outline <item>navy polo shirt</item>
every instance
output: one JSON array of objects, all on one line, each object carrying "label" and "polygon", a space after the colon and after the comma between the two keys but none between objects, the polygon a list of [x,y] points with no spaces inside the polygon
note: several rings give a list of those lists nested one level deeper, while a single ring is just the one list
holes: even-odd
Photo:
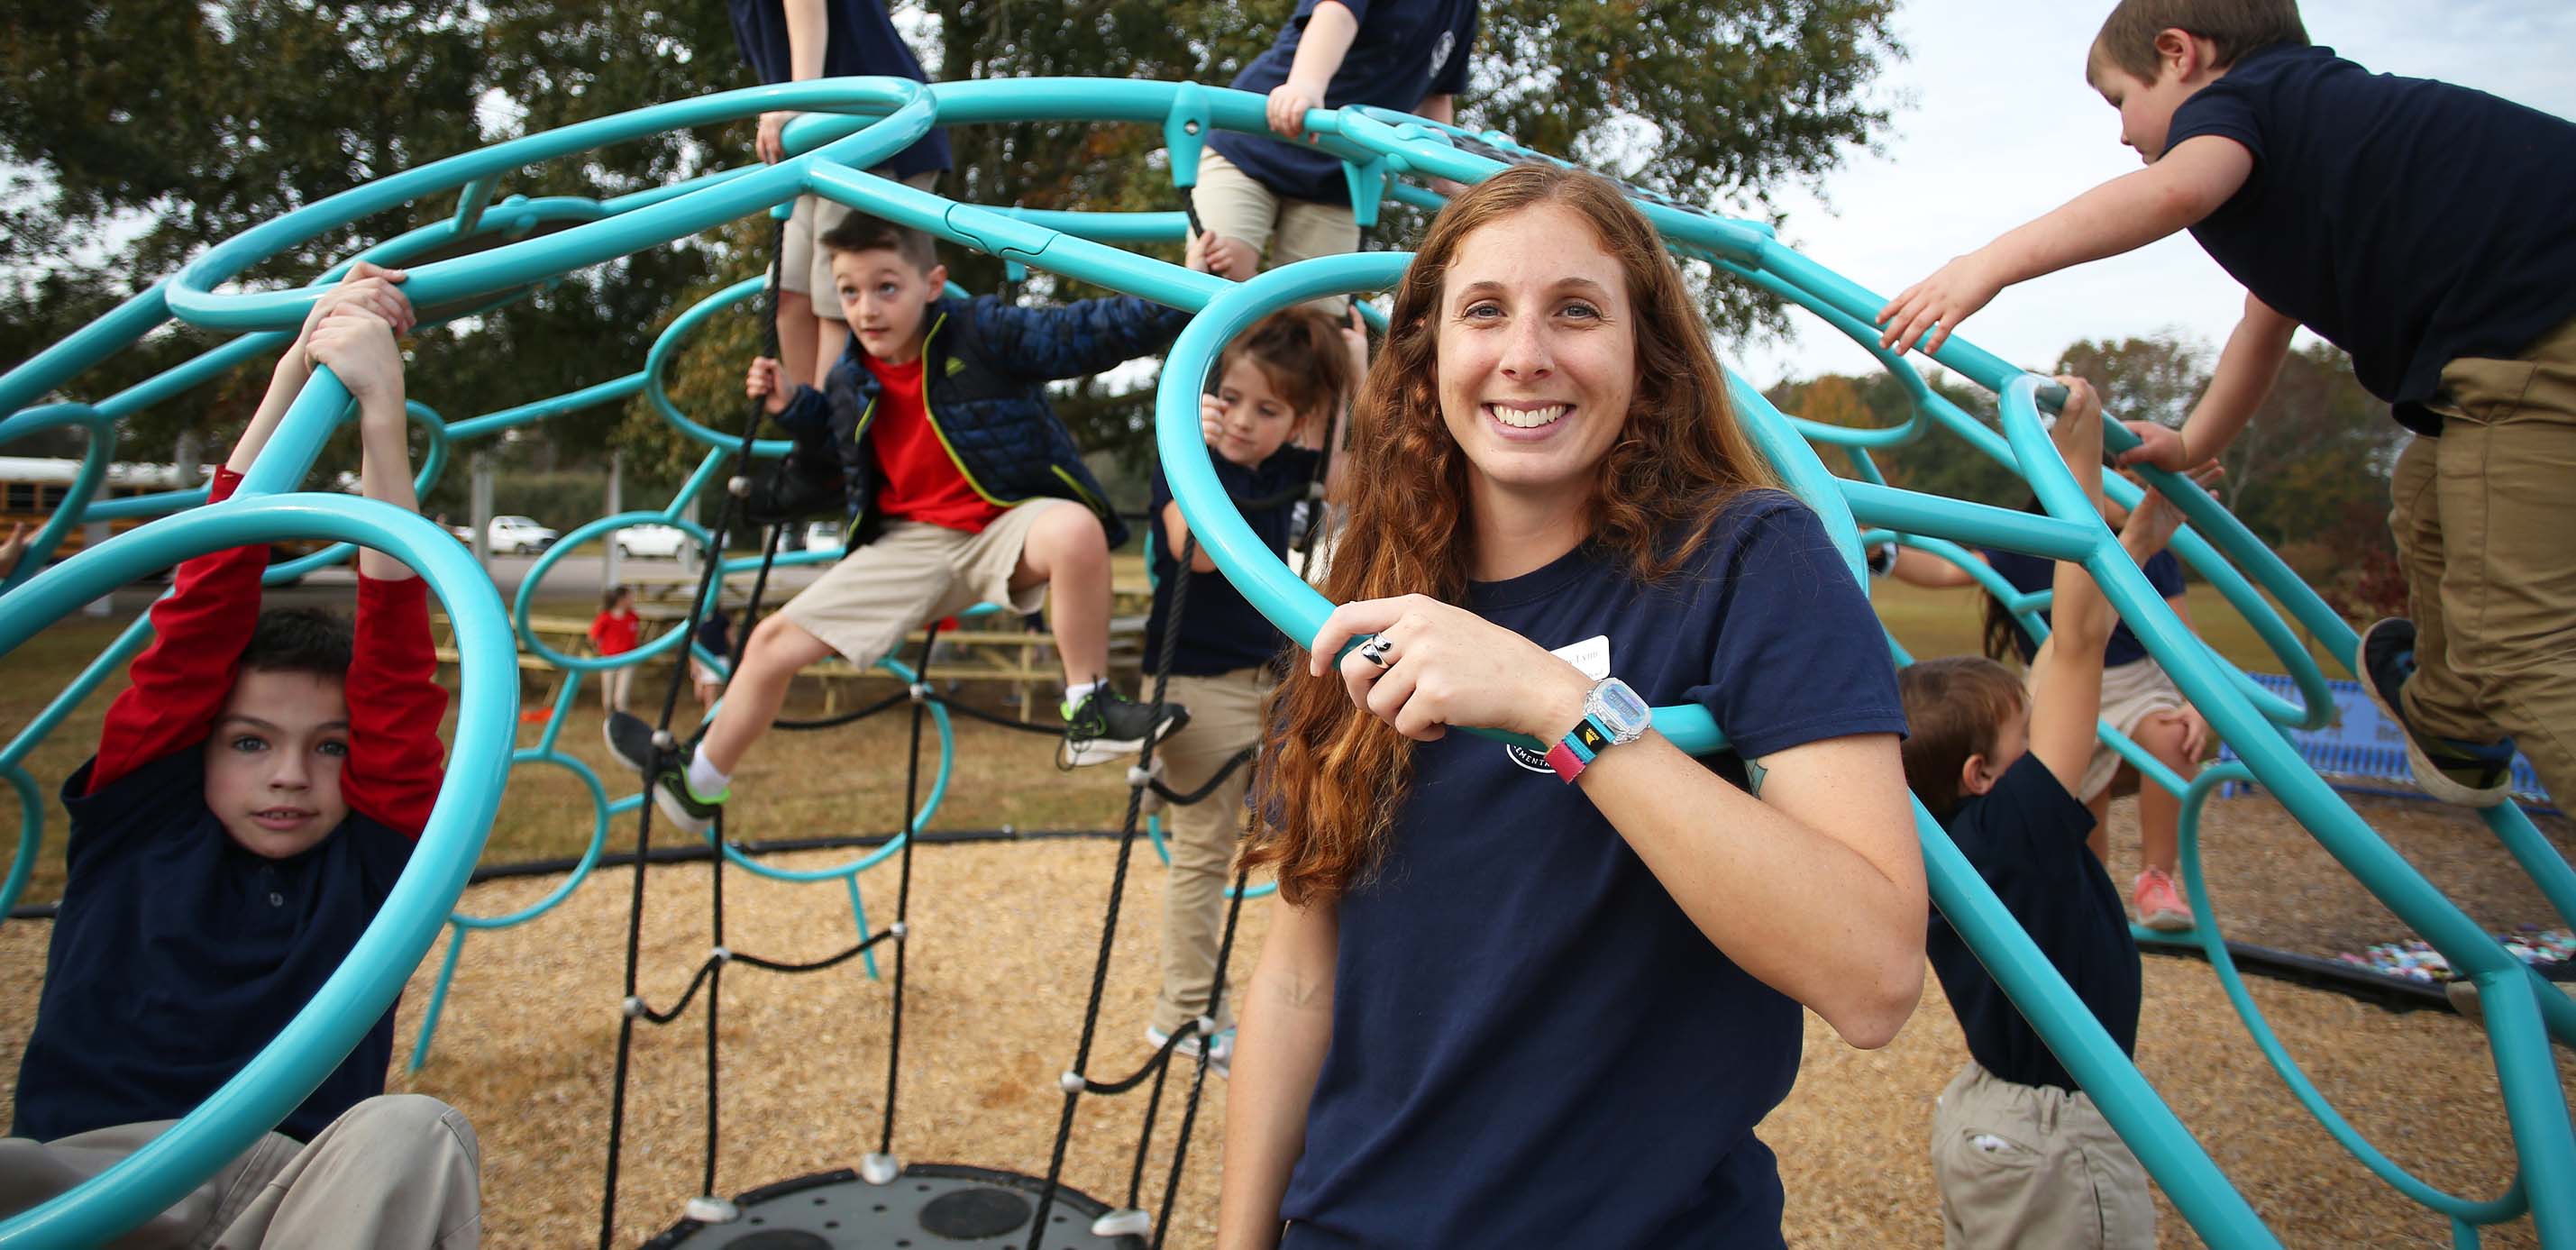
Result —
[{"label": "navy polo shirt", "polygon": [[2441,417],[2421,407],[2437,395],[2443,365],[2461,357],[2512,358],[2576,310],[2576,123],[2478,91],[2437,81],[2372,73],[2324,47],[2272,46],[2248,54],[2176,109],[2168,132],[2167,149],[2200,135],[2220,135],[2244,145],[2256,163],[2244,187],[2191,231],[2214,259],[2259,299],[2349,352],[2357,379],[2418,433],[2438,434]]},{"label": "navy polo shirt", "polygon": [[[896,31],[885,6],[873,0],[826,0],[828,40],[821,74],[825,77],[864,76],[897,77],[929,82],[921,63]],[[766,85],[792,81],[792,58],[782,0],[728,0],[731,19],[743,58]],[[934,127],[924,137],[889,160],[886,165],[897,179],[953,167],[945,129]]]},{"label": "navy polo shirt", "polygon": [[[1753,1129],[1792,1087],[1802,1047],[1801,1006],[1740,969],[1699,930],[1579,787],[1560,782],[1537,753],[1456,731],[1413,748],[1414,771],[1381,866],[1341,900],[1331,1039],[1283,1206],[1288,1247],[1780,1247],[1782,1194],[1775,1158]],[[1814,513],[1787,495],[1763,490],[1728,507],[1682,570],[1657,585],[1638,584],[1616,557],[1589,545],[1519,578],[1471,585],[1467,606],[1481,616],[1623,679],[1651,704],[1706,706],[1736,747],[1705,764],[1740,786],[1743,761],[1828,737],[1903,732],[1892,664],[1878,622]]]},{"label": "navy polo shirt", "polygon": [[[202,750],[191,745],[87,795],[91,762],[71,774],[61,794],[70,815],[65,890],[54,922],[37,1019],[18,1071],[13,1136],[49,1140],[112,1125],[183,1117],[244,1067],[332,975],[373,918],[409,859],[413,840],[355,812],[317,845],[290,859],[268,860],[236,845],[203,802]],[[382,1092],[392,1049],[394,1013],[391,1008],[277,1130],[306,1141],[350,1107]]]},{"label": "navy polo shirt", "polygon": [[[1321,107],[1334,108],[1356,103],[1412,112],[1427,96],[1463,93],[1478,20],[1478,0],[1340,0],[1358,20],[1358,29],[1343,62],[1329,82]],[[1208,145],[1256,181],[1284,198],[1327,204],[1350,204],[1350,192],[1339,159],[1271,137],[1220,131],[1210,136]],[[1265,96],[1288,79],[1303,32],[1319,0],[1301,0],[1272,46],[1239,72],[1230,86]]]},{"label": "navy polo shirt", "polygon": [[[2134,1056],[2142,990],[2140,959],[2119,891],[2085,842],[2095,821],[2035,755],[2025,753],[1986,795],[1970,798],[1943,822],[1949,836],[2124,1052]],[[1936,913],[1930,923],[1926,953],[1961,1025],[1970,1054],[1986,1071],[2015,1084],[2075,1090],[2078,1085],[1952,927]]]},{"label": "navy polo shirt", "polygon": [[[1982,551],[1991,566],[2018,590],[2027,593],[2051,589],[2054,580],[2055,562],[2045,557],[1989,548]],[[2160,598],[2170,599],[2182,595],[2185,589],[2180,561],[2168,550],[2159,550],[2140,569]],[[2105,650],[2104,666],[2114,667],[2148,657],[2148,650],[2123,621],[2115,626]],[[2014,644],[2025,664],[2035,657],[2038,645],[2015,621]],[[2051,612],[2040,612],[2042,621],[2051,620]]]},{"label": "navy polo shirt", "polygon": [[[1224,576],[1211,573],[1191,575],[1172,671],[1176,675],[1212,676],[1271,662],[1288,641]],[[1265,548],[1284,555],[1292,534],[1296,500],[1314,477],[1321,453],[1287,444],[1257,466],[1246,467],[1212,455],[1217,477]],[[1161,521],[1164,508],[1174,497],[1159,464],[1153,475],[1151,498],[1152,574],[1156,591],[1147,625],[1143,655],[1149,672],[1160,660],[1171,592],[1178,572],[1177,551],[1170,550]],[[1254,509],[1244,505],[1281,498],[1293,490],[1299,494],[1269,508]]]}]

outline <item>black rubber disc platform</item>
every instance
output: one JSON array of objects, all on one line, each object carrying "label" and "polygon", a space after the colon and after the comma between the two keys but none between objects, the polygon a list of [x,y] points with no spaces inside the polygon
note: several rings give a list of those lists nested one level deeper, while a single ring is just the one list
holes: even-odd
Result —
[{"label": "black rubber disc platform", "polygon": [[[1022,1250],[1043,1184],[1041,1178],[963,1165],[913,1164],[889,1185],[871,1185],[846,1169],[775,1183],[736,1196],[742,1217],[728,1224],[706,1225],[684,1219],[648,1244],[645,1250],[957,1250],[964,1247]],[[1110,1208],[1076,1190],[1059,1186],[1050,1214],[1044,1250],[1146,1250],[1142,1237],[1100,1238],[1090,1232],[1091,1223]]]}]

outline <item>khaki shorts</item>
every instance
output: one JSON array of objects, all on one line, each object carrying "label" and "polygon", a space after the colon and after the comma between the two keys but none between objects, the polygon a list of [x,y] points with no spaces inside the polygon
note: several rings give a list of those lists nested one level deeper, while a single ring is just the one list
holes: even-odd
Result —
[{"label": "khaki shorts", "polygon": [[1038,611],[1045,602],[1046,583],[1037,583],[1015,594],[1009,586],[1032,526],[1053,507],[1080,507],[1065,499],[1035,498],[1010,508],[978,535],[915,521],[890,521],[881,537],[849,554],[780,609],[784,617],[863,669],[894,653],[912,630],[981,603],[999,603],[1020,615]]},{"label": "khaki shorts", "polygon": [[[818,245],[819,238],[840,224],[854,209],[813,194],[800,195],[785,230],[781,262],[782,284],[786,291],[810,296],[816,317],[834,321],[843,321],[830,269],[831,253]],[[927,192],[935,186],[940,172],[932,169],[901,180],[904,184]],[[886,166],[869,171],[878,176],[889,176]]]},{"label": "khaki shorts", "polygon": [[[1358,251],[1360,235],[1352,207],[1282,198],[1210,147],[1204,149],[1192,201],[1203,227],[1211,233],[1244,241],[1264,256],[1264,268],[1275,268],[1319,256]],[[1309,302],[1338,316],[1346,301],[1341,296]]]},{"label": "khaki shorts", "polygon": [[1971,1060],[1940,1095],[1933,1114],[1931,1157],[1936,1175],[1947,1250],[2003,1250],[2020,1247],[2047,1247],[2051,1250],[2154,1250],[2155,1209],[2146,1171],[2085,1093],[2005,1082]]},{"label": "khaki shorts", "polygon": [[[2124,735],[2133,735],[2147,716],[2160,711],[2180,711],[2188,704],[2174,682],[2151,656],[2103,669],[2099,718]],[[2108,746],[2097,742],[2075,797],[2086,804],[2106,791],[2126,760]]]}]

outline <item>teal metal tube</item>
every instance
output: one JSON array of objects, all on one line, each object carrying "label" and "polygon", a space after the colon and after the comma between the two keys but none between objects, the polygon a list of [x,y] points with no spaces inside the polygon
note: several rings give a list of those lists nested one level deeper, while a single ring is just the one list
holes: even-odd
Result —
[{"label": "teal metal tube", "polygon": [[0,884],[0,918],[4,918],[17,904],[31,878],[35,860],[40,852],[44,810],[43,796],[34,779],[15,765],[0,766],[0,776],[7,779],[18,799],[21,813],[19,837],[5,882]]},{"label": "teal metal tube", "polygon": [[[728,435],[712,429],[684,415],[667,393],[664,381],[673,355],[681,342],[714,314],[758,293],[766,284],[766,276],[749,278],[720,290],[687,309],[658,335],[649,349],[641,376],[645,398],[667,422],[690,438],[712,448],[729,451],[739,444],[739,435]],[[783,456],[792,445],[787,439],[756,440],[752,454],[765,457]]]},{"label": "teal metal tube", "polygon": [[100,485],[104,482],[117,439],[115,427],[86,405],[66,404],[31,410],[0,424],[0,444],[45,430],[73,426],[82,428],[86,436],[82,464],[62,503],[33,538],[13,568],[0,577],[0,597],[19,586],[41,569],[73,526],[79,522]]},{"label": "teal metal tube", "polygon": [[2576,1174],[2576,1133],[2554,1062],[2555,1058],[2537,1009],[2542,996],[2564,1002],[2566,996],[2556,987],[2537,980],[2519,968],[2482,970],[2474,977],[2522,1174],[2527,1179],[2533,1223],[2545,1250],[2576,1249],[2576,1187],[2563,1181]]},{"label": "teal metal tube", "polygon": [[0,617],[0,655],[16,649],[44,625],[141,574],[205,551],[312,535],[359,542],[390,553],[419,570],[455,622],[463,661],[458,728],[444,783],[408,867],[347,959],[268,1047],[181,1122],[112,1168],[51,1202],[0,1224],[0,1249],[104,1243],[174,1201],[282,1119],[332,1070],[390,1004],[428,947],[466,882],[498,804],[517,702],[517,674],[507,652],[507,626],[490,583],[456,542],[416,515],[370,500],[308,495],[231,500],[119,536],[41,574],[12,595],[12,611]]},{"label": "teal metal tube", "polygon": [[415,1043],[406,1065],[406,1073],[417,1073],[425,1065],[459,960],[466,935],[465,927],[450,922],[449,943],[441,964]]},{"label": "teal metal tube", "polygon": [[2179,855],[2185,883],[2200,916],[2191,939],[2207,960],[2248,1033],[2290,1092],[2334,1139],[2362,1165],[2410,1199],[2452,1219],[2487,1225],[2515,1218],[2526,1209],[2527,1199],[2518,1180],[2499,1197],[2481,1202],[2459,1198],[2421,1180],[2388,1158],[2357,1131],[2323,1095],[2291,1056],[2248,991],[2226,942],[2207,883],[2200,851],[2200,829],[2207,799],[2227,782],[2252,780],[2251,771],[2232,761],[2209,768],[2184,791],[2179,833]]},{"label": "teal metal tube", "polygon": [[1984,505],[1956,501],[1849,479],[1837,483],[1856,518],[1904,534],[1928,535],[1984,547],[1995,547],[2060,560],[2080,560],[2093,549],[2093,535],[2079,523]]},{"label": "teal metal tube", "polygon": [[0,414],[15,413],[104,360],[125,349],[168,318],[168,282],[164,280],[126,300],[113,311],[68,336],[0,377]]},{"label": "teal metal tube", "polygon": [[461,302],[660,245],[792,199],[814,159],[845,158],[867,167],[915,142],[932,124],[932,107],[920,85],[900,78],[820,79],[748,89],[659,105],[569,126],[404,171],[336,195],[233,237],[192,262],[168,283],[168,307],[191,324],[226,330],[282,329],[299,324],[319,293],[309,290],[216,295],[214,290],[262,260],[361,218],[460,186],[476,177],[671,129],[737,120],[772,110],[831,110],[872,103],[896,105],[885,122],[817,153],[549,236],[416,268],[405,282],[406,293],[417,307]]},{"label": "teal metal tube", "polygon": [[[930,700],[928,706],[940,743],[940,762],[930,790],[906,827],[885,843],[852,860],[837,866],[809,870],[789,869],[766,864],[743,853],[735,843],[728,841],[718,844],[722,854],[733,863],[760,876],[788,882],[817,882],[837,877],[851,879],[854,907],[856,902],[855,875],[898,852],[913,835],[926,828],[946,794],[954,768],[955,742],[950,718],[944,704]],[[921,680],[913,668],[889,656],[878,661],[878,665],[909,685],[918,686]]]}]

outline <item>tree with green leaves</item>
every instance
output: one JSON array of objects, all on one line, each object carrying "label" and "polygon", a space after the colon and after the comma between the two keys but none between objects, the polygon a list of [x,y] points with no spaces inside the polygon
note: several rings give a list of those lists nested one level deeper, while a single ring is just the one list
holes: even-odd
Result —
[{"label": "tree with green leaves", "polygon": [[[0,53],[0,156],[38,172],[2,201],[0,263],[50,277],[0,285],[15,328],[0,359],[13,363],[232,234],[367,181],[492,142],[654,103],[752,84],[720,5],[650,7],[577,0],[357,2],[214,0],[176,6],[75,2],[29,9]],[[1460,117],[1686,201],[1773,216],[1770,195],[1818,181],[1888,124],[1877,82],[1902,51],[1891,33],[1895,0],[1717,0],[1689,6],[1575,5],[1489,0]],[[453,420],[615,377],[640,366],[653,333],[695,299],[763,268],[766,232],[757,222],[641,253],[568,278],[518,303],[414,343],[416,394]],[[925,0],[904,15],[940,79],[1091,75],[1225,83],[1290,16],[1288,0],[1246,6],[1167,0]],[[961,200],[1047,208],[1168,209],[1177,204],[1153,126],[1039,121],[956,128],[956,168],[940,189]],[[641,140],[517,173],[501,194],[611,196],[750,161],[749,121]],[[254,285],[306,280],[330,259],[452,212],[444,196],[333,231],[244,275]],[[617,437],[646,459],[691,459],[636,406],[550,422],[524,437],[589,456]],[[1085,446],[1147,452],[1147,400],[1088,381],[1072,386],[1061,407]],[[714,326],[673,385],[721,429],[740,420],[738,332]],[[132,422],[129,441],[142,455],[189,427],[219,446],[223,426],[247,414],[243,386],[219,386]],[[73,385],[82,396],[104,395],[213,340],[186,331],[136,350]],[[1705,285],[1714,322],[1728,334],[1784,325],[1775,303],[1730,281]],[[972,291],[999,285],[999,262],[951,249],[951,271]],[[1380,235],[1398,245],[1419,228],[1419,215],[1397,212]]]}]

